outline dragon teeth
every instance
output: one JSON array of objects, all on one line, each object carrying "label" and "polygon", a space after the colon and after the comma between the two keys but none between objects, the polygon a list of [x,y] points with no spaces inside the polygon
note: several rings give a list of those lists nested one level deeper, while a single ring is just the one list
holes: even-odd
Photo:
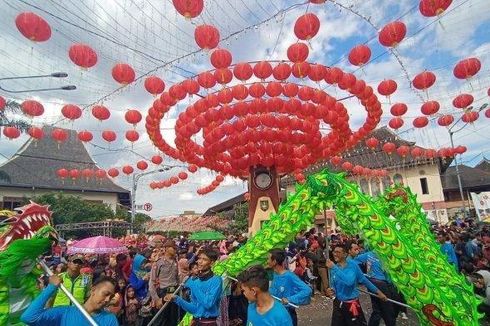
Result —
[{"label": "dragon teeth", "polygon": [[21,230],[17,229],[15,229],[15,233],[19,234],[19,235],[23,234]]},{"label": "dragon teeth", "polygon": [[25,223],[27,227],[30,228],[31,228],[31,223],[30,218],[26,218],[25,220],[24,218],[24,225]]}]

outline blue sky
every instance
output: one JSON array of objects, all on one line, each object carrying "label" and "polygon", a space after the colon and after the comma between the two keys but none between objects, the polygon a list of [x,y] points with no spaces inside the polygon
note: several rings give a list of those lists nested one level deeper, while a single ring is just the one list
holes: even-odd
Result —
[{"label": "blue sky", "polygon": [[[420,115],[421,96],[426,101],[426,94],[412,90],[409,81],[418,73],[426,69],[436,72],[437,82],[428,92],[429,98],[440,101],[441,112],[462,115],[450,105],[453,97],[463,92],[474,94],[476,107],[489,102],[486,94],[490,82],[490,7],[487,0],[455,0],[445,14],[436,18],[423,17],[418,10],[417,1],[403,0],[329,1],[323,5],[301,5],[301,1],[206,0],[204,13],[194,21],[187,21],[175,12],[170,0],[129,0],[100,2],[96,0],[68,1],[61,6],[44,0],[0,2],[2,14],[0,48],[0,76],[43,74],[61,70],[70,74],[66,80],[43,80],[41,85],[51,87],[63,84],[76,84],[77,91],[13,95],[0,92],[3,97],[20,101],[31,98],[41,101],[47,112],[32,122],[37,125],[49,124],[94,132],[96,138],[86,147],[102,168],[134,164],[141,158],[130,151],[131,147],[122,137],[130,127],[123,119],[126,109],[137,108],[145,113],[154,99],[144,90],[142,80],[119,90],[109,73],[116,62],[126,62],[135,67],[137,77],[150,71],[164,79],[168,87],[195,73],[211,69],[207,53],[200,52],[182,59],[175,60],[198,49],[193,39],[194,24],[216,24],[222,36],[238,33],[219,44],[233,52],[233,62],[269,59],[286,59],[286,48],[297,40],[292,30],[296,18],[308,11],[317,14],[321,22],[320,33],[311,40],[310,61],[330,65],[334,64],[364,80],[374,88],[385,78],[395,79],[399,85],[390,102],[406,102],[410,109],[406,116],[402,135],[426,147],[438,148],[450,145],[447,131],[433,123],[423,130],[411,130],[411,120]],[[154,217],[177,214],[185,210],[201,211],[247,190],[243,181],[228,178],[215,192],[203,197],[196,195],[195,190],[210,183],[216,176],[215,172],[203,169],[181,184],[159,191],[149,190],[150,181],[167,177],[174,173],[141,179],[136,202],[152,201]],[[490,150],[487,133],[488,121],[483,115],[475,124],[466,127],[454,137],[456,145],[466,145],[469,151],[462,156],[463,162],[474,166]],[[50,23],[54,33],[49,41],[36,44],[25,39],[17,30],[14,23],[16,15],[23,11],[32,11],[41,15]],[[80,120],[72,124],[60,121],[60,108],[69,103],[85,106],[94,103],[102,103],[111,109],[112,118],[99,124],[87,111]],[[377,32],[382,26],[400,17],[408,29],[407,38],[392,52],[378,44]],[[98,53],[99,63],[86,72],[72,64],[67,54],[70,45],[79,42],[88,43]],[[482,71],[470,82],[456,80],[451,73],[455,62],[470,56],[477,56],[482,62]],[[353,46],[365,43],[372,49],[372,57],[381,56],[361,69],[351,66],[346,59],[349,51]],[[148,158],[158,153],[145,134],[144,127],[141,123],[137,128],[141,135],[140,141],[132,147],[134,152]],[[0,163],[12,155],[28,139],[24,136],[13,142],[0,137]],[[353,128],[357,129],[365,118],[364,110],[356,100],[345,101]],[[169,143],[173,143],[173,128],[176,118],[185,106],[172,108],[164,122],[162,133]],[[103,129],[113,129],[119,137],[109,151],[99,135]],[[16,81],[2,86],[16,88],[38,87],[38,82]],[[380,96],[384,110],[382,125],[390,120],[388,100]],[[323,88],[333,96],[342,98],[344,92],[324,84]],[[126,187],[130,184],[130,177],[119,177],[116,182]],[[165,163],[175,163],[166,156]],[[175,61],[161,68],[167,61]],[[400,66],[394,54],[402,61]]]}]

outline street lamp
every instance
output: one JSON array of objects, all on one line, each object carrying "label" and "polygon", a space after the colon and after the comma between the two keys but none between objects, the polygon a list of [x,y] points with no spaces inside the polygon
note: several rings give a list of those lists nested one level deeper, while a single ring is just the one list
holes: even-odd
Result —
[{"label": "street lamp", "polygon": [[[0,81],[11,80],[23,79],[46,78],[64,78],[68,76],[68,74],[64,72],[54,72],[54,73],[43,75],[21,76],[0,78]],[[73,85],[66,85],[61,87],[51,88],[30,89],[26,90],[10,90],[0,86],[0,90],[10,93],[14,93],[35,92],[47,91],[58,90],[75,90],[77,86]]]},{"label": "street lamp", "polygon": [[[455,163],[456,175],[457,177],[459,190],[463,207],[463,218],[466,218],[466,206],[465,202],[463,189],[459,170],[459,166],[457,158],[457,156],[454,157]],[[452,130],[457,124],[461,119],[463,117],[460,117],[448,130],[449,135],[450,137],[451,147],[454,148],[453,135],[458,132],[465,128],[468,123],[466,123],[461,127],[458,130],[454,131]],[[485,109],[488,105],[489,104],[485,103],[478,109],[478,113]]]}]

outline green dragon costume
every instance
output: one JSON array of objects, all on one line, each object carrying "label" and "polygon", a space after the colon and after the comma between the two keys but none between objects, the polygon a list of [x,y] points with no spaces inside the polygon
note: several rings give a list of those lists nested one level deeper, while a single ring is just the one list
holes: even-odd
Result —
[{"label": "green dragon costume", "polygon": [[452,326],[477,326],[481,315],[477,312],[478,300],[472,292],[472,286],[448,262],[430,230],[425,216],[410,189],[397,186],[387,190],[384,195],[374,199],[360,192],[358,185],[348,182],[342,173],[336,174],[326,170],[308,177],[305,185],[298,185],[294,194],[288,197],[286,201],[255,236],[236,252],[214,266],[215,274],[234,276],[252,264],[265,264],[268,251],[274,248],[285,248],[295,235],[307,229],[312,223],[316,214],[323,209],[335,208],[339,225],[345,233],[352,234],[358,233],[380,258],[386,270],[397,287],[403,294],[407,302],[417,314],[421,325]]},{"label": "green dragon costume", "polygon": [[32,202],[19,209],[20,213],[16,213],[8,211],[0,211],[0,326],[11,325],[22,325],[19,320],[20,316],[35,296],[40,292],[37,288],[36,279],[43,273],[36,265],[36,259],[42,254],[50,250],[53,243],[57,238],[56,230],[50,224],[51,213],[47,207]]}]

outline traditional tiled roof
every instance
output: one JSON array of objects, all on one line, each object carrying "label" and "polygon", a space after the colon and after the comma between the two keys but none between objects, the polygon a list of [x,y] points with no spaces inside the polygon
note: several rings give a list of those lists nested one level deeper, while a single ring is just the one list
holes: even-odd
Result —
[{"label": "traditional tiled roof", "polygon": [[245,193],[243,193],[227,200],[221,203],[216,205],[209,208],[208,209],[203,215],[206,216],[214,215],[230,209],[236,204],[240,203],[244,203],[246,201],[245,197]]},{"label": "traditional tiled roof", "polygon": [[[474,168],[464,165],[458,165],[462,186],[463,189],[467,190],[487,188],[486,190],[490,190],[490,171],[486,171],[476,167]],[[450,190],[454,190],[459,189],[456,170],[456,166],[450,166],[447,170],[441,177],[442,184],[444,191]]]}]

